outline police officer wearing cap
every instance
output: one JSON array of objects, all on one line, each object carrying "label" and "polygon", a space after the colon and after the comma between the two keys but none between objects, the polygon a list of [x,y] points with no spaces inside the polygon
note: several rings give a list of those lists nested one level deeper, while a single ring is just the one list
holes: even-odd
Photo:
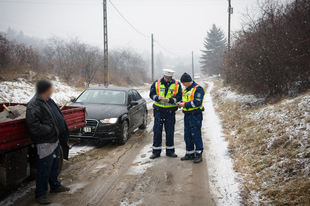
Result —
[{"label": "police officer wearing cap", "polygon": [[150,98],[155,101],[153,105],[154,111],[154,125],[153,130],[154,134],[153,141],[153,153],[150,158],[151,159],[159,158],[162,150],[162,135],[163,127],[165,128],[166,138],[166,154],[167,156],[176,158],[174,143],[175,114],[178,109],[177,102],[181,101],[182,97],[182,88],[180,83],[172,78],[175,72],[176,71],[165,69],[163,71],[164,77],[161,79],[159,79],[152,84],[150,91]]},{"label": "police officer wearing cap", "polygon": [[180,107],[183,107],[184,119],[184,136],[186,147],[186,155],[180,159],[183,161],[191,160],[195,163],[200,163],[202,160],[203,144],[201,132],[202,123],[203,117],[202,112],[204,111],[203,102],[204,97],[205,93],[204,89],[194,81],[192,79],[190,75],[186,73],[184,73],[181,78],[181,82],[185,88],[182,95],[182,102],[176,104]]}]

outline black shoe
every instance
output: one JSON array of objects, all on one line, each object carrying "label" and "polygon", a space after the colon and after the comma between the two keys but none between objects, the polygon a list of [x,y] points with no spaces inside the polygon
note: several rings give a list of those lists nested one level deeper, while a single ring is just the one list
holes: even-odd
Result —
[{"label": "black shoe", "polygon": [[195,157],[193,162],[196,164],[202,162],[202,154],[200,154],[200,155]]},{"label": "black shoe", "polygon": [[181,160],[182,161],[186,161],[195,159],[194,158],[194,157],[186,155],[187,156],[182,157]]},{"label": "black shoe", "polygon": [[42,205],[47,205],[51,203],[51,201],[45,196],[47,195],[42,195],[44,196],[41,196],[35,199],[36,202]]},{"label": "black shoe", "polygon": [[174,153],[167,153],[166,156],[175,158],[179,157]]},{"label": "black shoe", "polygon": [[70,188],[60,185],[57,189],[52,189],[51,188],[50,193],[57,193],[66,192],[70,190]]},{"label": "black shoe", "polygon": [[150,157],[150,159],[155,159],[160,157],[160,154],[152,154]]}]

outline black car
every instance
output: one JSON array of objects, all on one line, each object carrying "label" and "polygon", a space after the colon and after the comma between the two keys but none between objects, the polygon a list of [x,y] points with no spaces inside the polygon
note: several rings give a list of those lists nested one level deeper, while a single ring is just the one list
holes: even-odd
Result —
[{"label": "black car", "polygon": [[145,129],[147,125],[147,109],[146,100],[142,98],[138,91],[129,88],[109,86],[110,87],[92,87],[86,90],[77,98],[72,100],[72,106],[81,106],[86,107],[86,125],[82,131],[75,131],[71,133],[71,138],[79,138],[115,140],[120,144],[126,144],[128,137],[136,128]]}]

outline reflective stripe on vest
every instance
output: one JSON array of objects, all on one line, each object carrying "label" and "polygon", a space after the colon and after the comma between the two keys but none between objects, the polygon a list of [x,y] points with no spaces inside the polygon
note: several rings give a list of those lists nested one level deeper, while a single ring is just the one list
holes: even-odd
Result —
[{"label": "reflective stripe on vest", "polygon": [[[161,84],[161,79],[158,79],[155,86],[156,86],[156,92],[157,96],[163,96],[165,98],[169,98],[167,99],[173,98],[177,95],[179,87],[178,86],[178,81],[175,81],[175,83],[170,85],[169,89],[168,90],[167,95],[165,95],[165,88],[163,84]],[[176,103],[173,104],[162,101],[158,102],[154,102],[154,105],[165,108],[177,107]]]},{"label": "reflective stripe on vest", "polygon": [[[198,85],[197,85],[189,91],[186,91],[186,88],[183,92],[182,97],[183,104],[184,103],[192,102],[194,99],[194,95],[196,91],[196,89],[200,86]],[[199,109],[203,109],[203,103],[204,95],[202,98],[202,103],[200,107],[189,108],[185,108],[184,106],[183,111],[191,111]],[[187,93],[189,93],[190,91],[190,95],[187,95]],[[186,97],[189,96],[189,99]]]},{"label": "reflective stripe on vest", "polygon": [[[157,96],[161,96],[158,94],[160,93],[161,79],[158,79],[157,83],[157,87],[156,92],[157,90]],[[178,88],[178,81],[175,80],[174,95],[173,93],[172,98],[176,96],[178,91],[177,92]],[[170,86],[171,87],[173,84]]]}]

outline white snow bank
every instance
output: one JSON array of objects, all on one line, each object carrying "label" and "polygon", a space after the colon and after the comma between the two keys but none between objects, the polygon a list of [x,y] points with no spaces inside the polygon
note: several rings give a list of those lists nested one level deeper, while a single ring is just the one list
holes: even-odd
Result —
[{"label": "white snow bank", "polygon": [[209,182],[212,195],[214,200],[218,206],[236,206],[240,205],[241,198],[239,194],[239,184],[237,181],[237,176],[233,169],[233,165],[232,160],[229,155],[227,147],[228,143],[224,138],[222,131],[222,127],[219,118],[215,112],[210,92],[214,86],[212,82],[208,82],[208,87],[205,98],[204,105],[206,111],[204,112],[203,131],[207,134],[206,138],[208,138],[208,145],[206,145],[208,148],[205,155],[207,159],[208,171],[210,179]]},{"label": "white snow bank", "polygon": [[[30,83],[24,79],[21,78],[16,81],[12,82],[8,81],[0,82],[0,102],[28,103],[35,93],[35,84],[31,83]],[[72,97],[77,97],[81,92],[72,87],[71,87],[66,84],[62,82],[57,78],[56,79],[56,80],[51,82],[54,84],[55,91],[52,97],[58,104],[62,104],[66,102],[69,102]]]}]

